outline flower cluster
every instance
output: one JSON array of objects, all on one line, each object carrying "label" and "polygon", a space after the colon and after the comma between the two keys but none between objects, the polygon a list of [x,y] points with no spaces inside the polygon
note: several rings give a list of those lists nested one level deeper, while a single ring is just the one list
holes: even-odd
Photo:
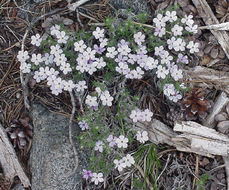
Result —
[{"label": "flower cluster", "polygon": [[144,143],[149,140],[148,133],[147,131],[142,131],[144,132],[138,131],[136,135],[137,140],[141,143]]},{"label": "flower cluster", "polygon": [[85,103],[90,107],[98,107],[99,103],[98,102],[98,98],[100,99],[103,106],[110,106],[108,107],[112,106],[112,102],[114,98],[111,96],[108,90],[102,91],[99,87],[95,87],[97,88],[95,89],[97,93],[98,97],[94,96],[87,95]]},{"label": "flower cluster", "polygon": [[[43,46],[46,42],[49,46],[44,53],[37,51],[31,55],[26,51],[19,51],[17,57],[19,62],[21,63],[20,68],[23,73],[28,73],[32,72],[33,76],[37,83],[46,80],[49,87],[53,94],[58,95],[64,91],[72,92],[73,91],[80,95],[85,100],[85,104],[92,109],[85,109],[90,113],[89,117],[80,118],[78,123],[86,138],[89,133],[92,139],[88,145],[94,149],[96,155],[105,155],[107,150],[115,155],[111,160],[117,170],[121,172],[126,168],[135,164],[134,157],[129,154],[123,155],[123,149],[127,150],[128,145],[131,141],[130,134],[125,132],[125,126],[131,122],[121,120],[123,119],[117,114],[121,121],[107,122],[108,126],[119,123],[123,131],[104,132],[99,129],[104,120],[108,120],[109,114],[101,114],[104,108],[100,110],[100,106],[106,106],[105,109],[110,113],[114,114],[109,107],[114,108],[114,97],[115,93],[107,87],[95,85],[96,87],[94,92],[90,93],[85,92],[88,87],[86,81],[81,78],[91,75],[110,72],[121,75],[126,79],[142,79],[145,73],[155,74],[162,84],[163,92],[168,99],[174,102],[178,102],[182,97],[182,93],[180,89],[185,89],[184,85],[179,83],[183,77],[182,65],[189,63],[188,56],[199,51],[199,44],[192,41],[185,40],[191,38],[184,38],[185,34],[196,34],[198,26],[194,24],[193,16],[189,15],[179,19],[175,11],[166,11],[165,14],[159,14],[153,19],[154,31],[149,33],[145,30],[130,33],[129,37],[112,38],[117,35],[107,33],[105,29],[98,27],[92,32],[89,40],[85,37],[74,37],[67,32],[63,31],[59,25],[52,26],[50,30],[51,38],[45,41],[38,33],[31,37],[31,44],[38,47]],[[154,113],[149,109],[142,110],[133,109],[129,116],[134,123],[139,122],[150,122]],[[96,173],[89,170],[83,170],[83,176],[87,181],[90,177],[92,183],[97,184],[104,181],[104,173]],[[141,143],[146,143],[149,139],[147,131],[138,131],[134,137],[135,133],[131,136]],[[156,42],[150,42],[149,37],[153,35],[156,36]],[[91,136],[91,132],[101,136],[99,137]],[[79,80],[77,81],[73,80],[72,75]],[[115,159],[117,155],[122,159]],[[69,55],[71,51],[75,55]],[[98,118],[99,122],[93,122]],[[91,170],[99,171],[98,168]],[[105,115],[105,118],[99,117]]]},{"label": "flower cluster", "polygon": [[182,96],[179,92],[179,91],[176,90],[174,85],[172,84],[165,84],[163,90],[164,93],[171,101],[176,102],[182,98]]},{"label": "flower cluster", "polygon": [[137,109],[136,110],[132,110],[130,116],[130,117],[133,121],[135,123],[139,121],[143,121],[143,122],[145,121],[150,122],[153,115],[153,113],[148,109],[143,110],[145,111],[141,111]]},{"label": "flower cluster", "polygon": [[[183,55],[183,53],[187,48],[191,54],[195,53],[199,51],[199,44],[192,41],[187,42],[183,39],[182,35],[185,30],[191,33],[197,33],[197,25],[194,25],[193,15],[186,16],[179,22],[175,11],[166,11],[165,15],[159,14],[152,20],[155,25],[155,31],[154,35],[161,38],[165,36],[166,32],[172,36],[166,41],[167,43],[163,46],[155,47],[155,51],[154,55],[158,58],[157,60],[156,73],[158,78],[165,79],[170,76],[174,81],[178,81],[183,78],[182,70],[175,63],[181,63],[188,64],[188,59],[187,55]],[[171,84],[172,88],[171,86],[169,93],[167,90],[167,85],[164,89],[164,94],[171,100],[175,102],[182,98],[181,94],[176,90],[174,85]],[[177,60],[173,60],[176,55],[176,52],[178,52]],[[170,32],[168,26],[172,26],[171,30]],[[167,51],[164,47],[168,47]],[[175,56],[172,55],[175,53]],[[163,38],[163,40],[167,40],[165,39]]]},{"label": "flower cluster", "polygon": [[103,182],[104,181],[103,174],[104,173],[93,173],[89,170],[87,170],[83,169],[83,178],[87,180],[88,180],[90,176],[91,180],[91,182],[92,182],[96,185],[98,185],[99,182]]},{"label": "flower cluster", "polygon": [[[199,44],[192,41],[186,42],[183,37],[183,31],[196,34],[198,26],[194,24],[193,16],[189,15],[179,20],[175,11],[166,11],[165,14],[158,14],[153,20],[155,27],[154,35],[160,38],[166,42],[163,46],[158,46],[154,48],[154,53],[150,55],[146,46],[146,35],[139,31],[133,35],[133,43],[122,39],[118,41],[117,45],[109,45],[109,35],[105,34],[105,29],[98,27],[92,33],[94,38],[91,46],[82,39],[74,42],[74,50],[77,56],[76,61],[76,66],[72,68],[64,52],[64,48],[70,38],[65,31],[61,31],[60,26],[56,25],[52,26],[50,30],[51,35],[57,42],[57,44],[50,47],[50,52],[43,55],[39,53],[37,54],[32,54],[30,62],[26,63],[30,58],[27,51],[19,51],[17,58],[21,63],[20,67],[23,73],[27,73],[31,72],[32,64],[39,67],[39,70],[35,71],[34,78],[37,82],[47,79],[48,83],[53,94],[57,95],[64,90],[71,91],[75,88],[80,92],[86,89],[86,84],[81,84],[75,85],[72,80],[63,80],[60,74],[65,76],[74,71],[78,71],[82,73],[94,74],[97,70],[102,69],[110,62],[115,62],[115,70],[129,79],[141,79],[146,72],[149,72],[154,70],[158,78],[164,80],[171,77],[175,82],[181,80],[183,77],[182,69],[177,66],[176,63],[188,63],[188,56],[183,54],[186,49],[192,54],[198,52],[198,48]],[[110,96],[108,90],[100,96],[103,105],[111,106],[113,98]],[[31,44],[35,45],[39,47],[42,41],[41,35],[37,34],[31,37]],[[87,101],[89,106],[97,106],[96,99],[95,97],[88,96]],[[167,96],[166,92],[163,93]]]},{"label": "flower cluster", "polygon": [[126,155],[126,156],[119,160],[115,159],[113,162],[115,165],[115,169],[118,169],[119,172],[123,171],[123,169],[127,167],[132,167],[130,166],[135,164],[135,160],[134,160],[133,156],[132,156],[129,154]]}]

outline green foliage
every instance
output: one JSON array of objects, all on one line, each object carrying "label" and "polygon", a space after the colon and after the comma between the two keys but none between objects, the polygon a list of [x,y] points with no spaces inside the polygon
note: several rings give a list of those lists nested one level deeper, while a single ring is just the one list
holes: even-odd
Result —
[{"label": "green foliage", "polygon": [[205,190],[205,185],[207,181],[209,178],[210,177],[206,174],[203,174],[197,182],[196,182],[198,190]]}]

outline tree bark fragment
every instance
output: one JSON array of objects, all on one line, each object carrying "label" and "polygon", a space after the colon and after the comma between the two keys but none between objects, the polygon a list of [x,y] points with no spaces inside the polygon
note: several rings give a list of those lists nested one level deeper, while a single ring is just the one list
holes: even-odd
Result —
[{"label": "tree bark fragment", "polygon": [[24,187],[28,187],[31,186],[30,183],[30,181],[26,175],[17,157],[13,147],[9,140],[5,131],[1,124],[0,125],[0,162],[3,168],[4,174],[6,177],[12,181],[13,181],[14,177],[17,176],[18,176],[22,183]]}]

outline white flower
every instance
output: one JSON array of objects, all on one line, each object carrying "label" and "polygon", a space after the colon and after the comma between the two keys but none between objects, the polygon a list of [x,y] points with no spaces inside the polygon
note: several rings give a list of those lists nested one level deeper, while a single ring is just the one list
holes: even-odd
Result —
[{"label": "white flower", "polygon": [[103,142],[99,140],[100,141],[97,141],[95,146],[94,149],[96,151],[98,151],[102,153],[103,152],[103,148],[104,144]]},{"label": "white flower", "polygon": [[56,54],[54,59],[54,63],[55,61],[57,66],[64,65],[66,63],[67,59],[65,55],[66,54]]},{"label": "white flower", "polygon": [[192,20],[193,16],[194,15],[188,15],[190,16],[185,15],[185,17],[181,19],[181,21],[183,24],[187,23],[185,24],[189,23],[189,24],[193,21],[194,24],[193,18]]},{"label": "white flower", "polygon": [[30,73],[31,71],[31,64],[28,64],[24,62],[22,64],[21,62],[20,69],[22,72],[23,73]]},{"label": "white flower", "polygon": [[76,85],[76,91],[79,92],[84,92],[85,89],[87,89],[86,82],[87,81],[82,80],[84,81],[79,81]]},{"label": "white flower", "polygon": [[127,148],[128,144],[127,146],[128,140],[128,138],[126,138],[122,135],[121,135],[116,139],[116,143],[119,149],[120,148]]},{"label": "white flower", "polygon": [[102,173],[98,173],[97,175],[97,173],[93,173],[92,175],[91,182],[94,182],[95,185],[98,185],[99,182],[103,182],[104,181],[103,176],[103,174]]},{"label": "white flower", "polygon": [[125,162],[126,167],[130,167],[131,165],[135,164],[135,160],[134,160],[133,156],[132,156],[129,154],[127,154],[123,159],[124,164]]},{"label": "white flower", "polygon": [[185,42],[180,38],[179,38],[174,42],[174,46],[173,47],[175,51],[184,51],[185,49]]},{"label": "white flower", "polygon": [[169,50],[170,48],[170,50],[174,48],[174,42],[176,41],[175,37],[171,37],[173,38],[167,40],[168,48]]},{"label": "white flower", "polygon": [[55,84],[50,87],[51,91],[51,93],[57,96],[58,95],[61,93],[62,93],[62,88],[60,86],[56,86]]},{"label": "white flower", "polygon": [[95,31],[93,31],[93,36],[97,39],[103,38],[104,36],[104,29],[101,29],[98,27],[97,26]]},{"label": "white flower", "polygon": [[44,67],[40,67],[39,70],[39,71],[42,76],[41,75],[41,80],[45,80],[47,77],[47,73],[49,70],[49,68],[48,67],[44,69]]},{"label": "white flower", "polygon": [[41,59],[41,54],[32,54],[31,63],[32,61],[35,65],[39,65],[39,63],[43,62],[42,57]]},{"label": "white flower", "polygon": [[42,59],[44,63],[45,62],[46,65],[52,64],[54,60],[54,55],[50,55],[49,53],[45,53],[45,55]]},{"label": "white flower", "polygon": [[42,79],[42,75],[39,71],[35,71],[34,74],[33,78],[35,79],[38,84]]},{"label": "white flower", "polygon": [[56,79],[54,82],[55,87],[61,89],[63,89],[63,80],[59,77],[57,78]]},{"label": "white flower", "polygon": [[185,28],[187,31],[195,34],[198,32],[198,25],[187,25]]},{"label": "white flower", "polygon": [[83,120],[78,123],[80,128],[82,129],[80,130],[84,130],[82,131],[89,129],[89,127],[85,120]]},{"label": "white flower", "polygon": [[19,51],[17,57],[19,62],[20,61],[22,63],[23,63],[28,59],[29,59],[28,51]]},{"label": "white flower", "polygon": [[165,27],[165,26],[167,19],[165,16],[164,18],[162,14],[158,14],[156,18],[153,19],[154,24],[155,22],[156,27]]},{"label": "white flower", "polygon": [[87,47],[84,42],[83,40],[78,41],[80,42],[75,42],[74,45],[74,50],[76,51],[80,51],[78,52],[83,53],[86,47]]},{"label": "white flower", "polygon": [[64,31],[60,31],[62,32],[56,32],[56,36],[58,40],[57,42],[59,43],[63,43],[66,44],[69,37],[68,37]]},{"label": "white flower", "polygon": [[169,73],[169,72],[166,68],[161,66],[162,65],[159,65],[156,72],[158,78],[160,78],[165,79],[165,78]]},{"label": "white flower", "polygon": [[178,80],[183,78],[182,70],[177,68],[175,69],[174,70],[172,66],[171,72],[170,70],[171,75],[175,81],[179,81]]},{"label": "white flower", "polygon": [[114,147],[116,145],[116,141],[117,137],[112,136],[114,135],[109,135],[107,139],[106,139],[109,143],[110,148],[111,147]]},{"label": "white flower", "polygon": [[130,116],[130,117],[133,121],[135,124],[139,119],[140,112],[137,110],[132,110]]},{"label": "white flower", "polygon": [[145,54],[143,55],[147,54],[147,51],[146,46],[139,46],[137,50],[136,51],[137,54],[140,55]]},{"label": "white flower", "polygon": [[102,92],[101,88],[100,87],[96,87],[95,90],[98,94],[98,96],[100,96]]},{"label": "white flower", "polygon": [[48,77],[52,75],[53,75],[57,76],[59,73],[59,71],[57,71],[53,68],[50,68],[49,71],[46,72]]},{"label": "white flower", "polygon": [[118,48],[118,52],[122,55],[128,55],[131,51],[131,49],[127,46],[129,45],[124,45]]},{"label": "white flower", "polygon": [[115,49],[115,47],[108,47],[107,50],[106,57],[110,58],[114,58],[118,53]]},{"label": "white flower", "polygon": [[140,143],[144,143],[149,140],[148,136],[148,132],[146,131],[140,132],[142,131],[138,131],[136,135],[137,139]]},{"label": "white flower", "polygon": [[140,45],[145,41],[145,35],[140,32],[139,32],[135,34],[134,35],[134,39],[137,44]]},{"label": "white flower", "polygon": [[169,99],[176,103],[178,100],[182,99],[182,95],[178,93],[180,92],[176,91],[173,96],[170,96]]},{"label": "white flower", "polygon": [[174,94],[175,92],[175,88],[173,84],[165,84],[163,89],[163,93],[167,96],[169,97],[170,96]]},{"label": "white flower", "polygon": [[146,109],[141,113],[142,117],[142,121],[146,121],[150,122],[153,115],[153,113],[148,109]]},{"label": "white flower", "polygon": [[52,46],[50,47],[51,49],[50,54],[57,55],[61,54],[63,51],[60,47],[60,46],[58,43],[56,46]]},{"label": "white flower", "polygon": [[50,75],[49,77],[48,75],[47,81],[47,85],[50,86],[54,85],[54,81],[55,82],[57,78],[56,75]]},{"label": "white flower", "polygon": [[91,75],[97,70],[96,67],[97,66],[95,62],[94,62],[90,64],[87,64],[87,72]]},{"label": "white flower", "polygon": [[199,43],[195,43],[192,41],[190,41],[187,46],[188,49],[190,49],[190,53],[192,53],[199,52],[199,48],[197,47],[199,47]]},{"label": "white flower", "polygon": [[70,91],[71,92],[73,88],[74,90],[75,86],[75,85],[72,80],[68,80],[70,81],[64,81],[63,83],[65,92],[66,91]]},{"label": "white flower", "polygon": [[97,97],[93,97],[89,95],[87,95],[85,103],[89,106],[91,107],[94,106],[98,106],[97,99]]},{"label": "white flower", "polygon": [[173,22],[177,20],[176,11],[171,11],[173,12],[168,11],[167,10],[165,14],[167,15],[165,16],[166,18],[169,22]]},{"label": "white flower", "polygon": [[161,36],[165,35],[166,32],[165,27],[156,27],[155,30],[154,35],[159,37],[163,37]]},{"label": "white flower", "polygon": [[158,46],[160,47],[155,47],[155,55],[157,56],[162,55],[160,54],[164,51],[164,47],[162,46]]},{"label": "white flower", "polygon": [[116,158],[114,161],[115,167],[116,170],[117,168],[119,172],[123,171],[123,170],[126,166],[126,165],[123,161],[123,159],[117,160]]},{"label": "white flower", "polygon": [[100,47],[103,48],[106,46],[107,46],[108,39],[106,38],[101,38],[99,39],[100,43]]},{"label": "white flower", "polygon": [[109,91],[105,90],[107,91],[105,91],[101,94],[100,98],[102,101],[102,105],[107,106],[105,105],[109,106],[112,106],[112,102],[114,98],[111,96],[110,97]]},{"label": "white flower", "polygon": [[69,63],[63,63],[65,64],[61,64],[60,69],[63,73],[65,75],[70,72],[72,71],[72,69]]},{"label": "white flower", "polygon": [[31,44],[36,46],[39,47],[42,41],[42,40],[39,34],[38,34],[31,36]]},{"label": "white flower", "polygon": [[161,55],[162,60],[161,58],[161,64],[169,64],[171,60],[172,62],[173,58],[173,57],[169,55],[169,52],[167,51],[165,51],[163,55]]},{"label": "white flower", "polygon": [[95,62],[93,63],[95,63],[97,68],[100,69],[106,66],[106,63],[103,59],[103,57],[99,58],[97,58]]},{"label": "white flower", "polygon": [[51,34],[52,35],[56,35],[56,32],[57,34],[60,30],[60,26],[56,24],[50,28]]},{"label": "white flower", "polygon": [[88,60],[91,59],[92,61],[95,57],[95,55],[96,51],[91,49],[89,46],[83,53],[83,55],[87,61]]},{"label": "white flower", "polygon": [[146,68],[147,66],[149,70],[151,70],[157,68],[158,62],[158,60],[154,60],[152,57],[148,57],[146,61]]},{"label": "white flower", "polygon": [[182,35],[183,27],[176,24],[171,30],[173,32],[174,36]]}]

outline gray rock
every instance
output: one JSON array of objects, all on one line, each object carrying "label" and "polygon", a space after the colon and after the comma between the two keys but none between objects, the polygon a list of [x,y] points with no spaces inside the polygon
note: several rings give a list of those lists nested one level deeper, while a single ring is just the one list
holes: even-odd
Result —
[{"label": "gray rock", "polygon": [[147,0],[110,0],[110,2],[109,2],[114,8],[118,10],[123,9],[132,9],[135,14],[138,14],[146,12],[150,14],[151,13],[151,9],[150,8],[147,4]]},{"label": "gray rock", "polygon": [[[33,138],[33,142],[31,152],[30,161],[32,177],[32,189],[37,190],[76,190],[80,189],[82,176],[81,172],[83,168],[87,168],[87,156],[85,152],[80,151],[79,146],[76,144],[78,155],[79,164],[76,172],[74,175],[70,175],[73,171],[75,162],[74,161],[74,156],[72,147],[69,141],[68,134],[68,123],[69,121],[66,117],[52,113],[42,106],[38,104],[32,105],[32,115],[34,130]],[[79,127],[75,124],[73,124],[74,131],[73,138],[77,136],[80,132]]]},{"label": "gray rock", "polygon": [[21,184],[18,184],[13,188],[10,190],[25,190],[25,189]]}]

